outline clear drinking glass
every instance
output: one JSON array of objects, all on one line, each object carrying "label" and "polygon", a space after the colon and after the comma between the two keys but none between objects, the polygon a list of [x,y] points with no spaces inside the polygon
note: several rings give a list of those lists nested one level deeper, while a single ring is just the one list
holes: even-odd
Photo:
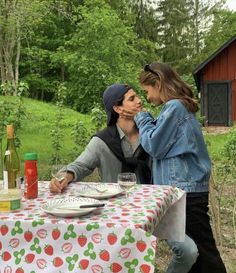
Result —
[{"label": "clear drinking glass", "polygon": [[127,172],[123,172],[125,173],[119,173],[118,176],[118,183],[121,188],[122,189],[124,190],[126,194],[126,198],[128,197],[128,193],[131,189],[132,188],[136,185],[137,181],[135,173]]},{"label": "clear drinking glass", "polygon": [[66,173],[67,169],[65,165],[52,165],[51,169],[51,173],[52,177],[56,179],[57,181],[62,182],[66,175]]}]

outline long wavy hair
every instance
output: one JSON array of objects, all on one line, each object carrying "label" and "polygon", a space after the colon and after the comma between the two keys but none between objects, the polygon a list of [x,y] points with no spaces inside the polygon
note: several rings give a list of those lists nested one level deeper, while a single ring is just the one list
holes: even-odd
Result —
[{"label": "long wavy hair", "polygon": [[164,104],[171,99],[179,99],[190,112],[197,112],[199,108],[198,105],[197,100],[194,99],[193,93],[191,89],[170,66],[164,63],[154,62],[149,65],[144,66],[144,70],[140,74],[139,80],[141,85],[150,85],[155,88],[157,82],[159,88],[160,98]]}]

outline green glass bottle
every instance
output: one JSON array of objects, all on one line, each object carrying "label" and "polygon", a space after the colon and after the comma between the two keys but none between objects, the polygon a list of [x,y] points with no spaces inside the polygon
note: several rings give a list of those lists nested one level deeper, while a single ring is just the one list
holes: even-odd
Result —
[{"label": "green glass bottle", "polygon": [[3,182],[4,180],[4,189],[20,188],[20,163],[18,155],[16,149],[14,141],[14,132],[13,125],[7,125],[7,147],[5,152],[4,161]]}]

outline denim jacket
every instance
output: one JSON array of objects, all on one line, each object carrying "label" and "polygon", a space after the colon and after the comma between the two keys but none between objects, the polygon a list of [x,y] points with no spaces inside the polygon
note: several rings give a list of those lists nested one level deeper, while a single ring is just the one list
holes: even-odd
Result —
[{"label": "denim jacket", "polygon": [[147,112],[140,112],[135,117],[135,121],[139,129],[141,146],[153,157],[153,164],[152,168],[153,176],[153,183],[161,185],[166,184],[179,187],[187,192],[195,193],[202,192],[208,192],[208,186],[211,170],[211,164],[200,126],[195,114],[188,111],[179,99],[174,99],[167,102],[164,106],[157,119],[155,119]]}]

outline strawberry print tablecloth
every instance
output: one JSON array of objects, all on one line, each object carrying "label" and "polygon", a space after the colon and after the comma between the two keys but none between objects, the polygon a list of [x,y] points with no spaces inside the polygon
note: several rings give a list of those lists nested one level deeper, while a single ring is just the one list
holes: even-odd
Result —
[{"label": "strawberry print tablecloth", "polygon": [[107,200],[105,208],[100,208],[87,215],[73,218],[60,218],[45,213],[41,210],[41,206],[51,199],[73,196],[76,194],[76,189],[81,183],[72,183],[62,195],[54,195],[49,193],[48,182],[39,182],[39,198],[32,200],[22,199],[22,209],[9,213],[0,213],[0,273],[23,273],[21,272],[34,273],[42,272],[59,273],[76,272],[107,273],[111,272],[144,273],[154,272],[154,265],[156,246],[156,235],[165,238],[174,234],[179,238],[184,235],[185,218],[179,216],[184,215],[185,193],[177,188],[155,186],[157,185],[138,185],[126,201],[122,194]]}]

